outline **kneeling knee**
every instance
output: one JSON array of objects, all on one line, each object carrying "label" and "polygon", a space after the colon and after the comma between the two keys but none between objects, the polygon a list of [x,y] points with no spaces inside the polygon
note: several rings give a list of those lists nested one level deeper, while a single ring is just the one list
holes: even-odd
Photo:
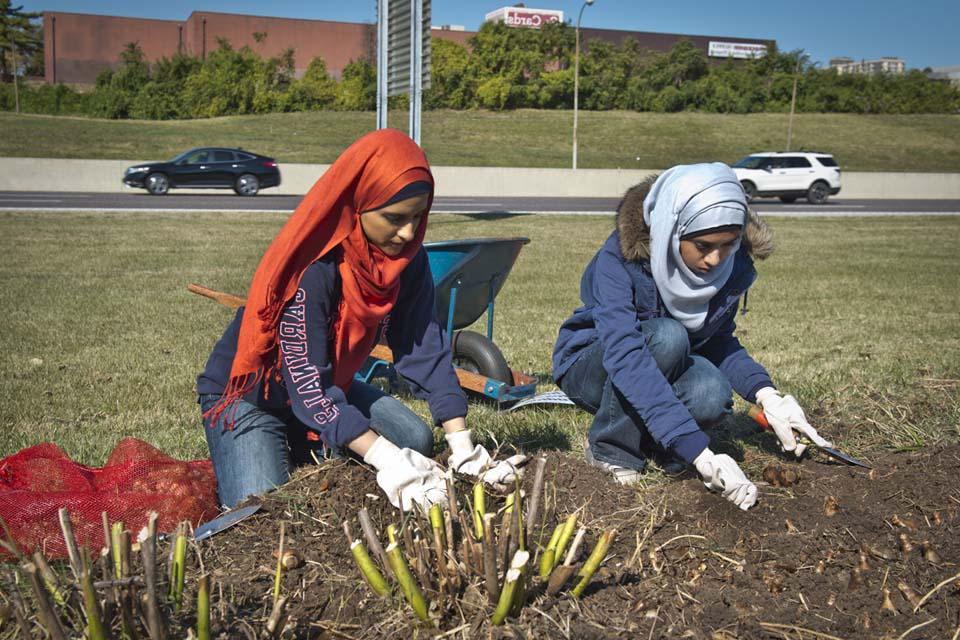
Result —
[{"label": "kneeling knee", "polygon": [[648,335],[647,342],[648,348],[656,361],[659,369],[669,377],[673,377],[683,372],[681,368],[686,362],[690,353],[690,343],[686,328],[677,321],[669,318],[656,318],[643,323],[643,332]]},{"label": "kneeling knee", "polygon": [[696,406],[690,408],[691,413],[698,424],[703,427],[710,427],[715,426],[724,421],[731,413],[733,404],[732,389],[729,383],[721,374],[701,381]]}]

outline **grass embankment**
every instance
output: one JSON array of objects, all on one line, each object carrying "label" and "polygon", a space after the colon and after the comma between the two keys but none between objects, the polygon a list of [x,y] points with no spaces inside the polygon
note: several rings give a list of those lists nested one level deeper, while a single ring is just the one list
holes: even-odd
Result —
[{"label": "grass embankment", "polygon": [[[275,214],[66,214],[0,213],[0,250],[6,256],[0,271],[0,306],[6,314],[0,345],[4,400],[0,407],[0,456],[42,441],[53,441],[84,463],[100,464],[118,439],[127,435],[142,438],[176,456],[191,458],[207,455],[193,389],[194,380],[232,313],[185,290],[192,281],[243,294],[260,255],[285,218]],[[779,250],[758,268],[761,276],[750,295],[750,312],[738,318],[741,339],[782,388],[796,395],[820,428],[852,453],[868,453],[878,447],[911,447],[960,438],[960,336],[957,332],[960,302],[956,287],[960,218],[799,219],[772,219]],[[493,220],[438,214],[431,219],[428,240],[497,235],[531,236],[498,300],[494,338],[514,367],[549,380],[551,350],[559,325],[576,305],[581,270],[611,229],[612,218],[523,216]],[[498,414],[486,406],[472,405],[470,425],[528,449],[540,447],[578,448],[591,419],[569,407]],[[745,454],[751,469],[768,457],[773,441],[739,416],[730,422],[732,435],[720,448]],[[423,403],[414,402],[417,411],[426,416]]]},{"label": "grass embankment", "polygon": [[[0,156],[148,160],[168,159],[193,146],[239,146],[277,158],[282,163],[329,163],[355,139],[375,126],[373,112],[313,112],[230,117],[188,121],[119,121],[0,113]],[[788,114],[727,115],[691,113],[582,112],[580,116],[579,166],[586,168],[662,169],[677,164],[709,160],[731,163],[752,152],[785,149]],[[848,114],[800,114],[795,117],[792,147],[832,152],[846,171],[960,172],[960,115],[863,116]],[[424,112],[423,142],[433,165],[545,167],[568,167],[571,156],[572,112],[526,110],[502,112],[440,110]],[[407,113],[393,112],[390,125],[407,130]]]}]

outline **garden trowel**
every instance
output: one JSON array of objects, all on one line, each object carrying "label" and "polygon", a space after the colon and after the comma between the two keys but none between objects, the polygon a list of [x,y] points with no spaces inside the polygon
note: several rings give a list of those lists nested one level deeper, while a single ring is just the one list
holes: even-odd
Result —
[{"label": "garden trowel", "polygon": [[222,515],[201,525],[194,530],[194,541],[200,541],[210,537],[232,526],[254,514],[261,508],[261,504],[253,504],[228,511]]},{"label": "garden trowel", "polygon": [[[848,455],[834,448],[828,447],[821,447],[810,441],[809,445],[816,447],[831,457],[850,465],[857,466],[869,469],[873,467]],[[755,405],[750,405],[748,415],[761,426],[763,430],[772,432],[773,430],[769,424],[762,409]]]}]

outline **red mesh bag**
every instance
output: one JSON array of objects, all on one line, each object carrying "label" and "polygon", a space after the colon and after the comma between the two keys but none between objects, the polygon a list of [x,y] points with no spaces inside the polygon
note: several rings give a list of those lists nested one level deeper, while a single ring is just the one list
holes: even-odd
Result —
[{"label": "red mesh bag", "polygon": [[141,440],[126,438],[119,442],[102,468],[91,468],[76,463],[54,444],[46,443],[25,449],[0,461],[0,514],[9,527],[11,536],[24,551],[42,550],[49,558],[67,557],[57,512],[64,506],[69,510],[78,544],[97,550],[104,545],[101,513],[106,512],[111,522],[121,521],[134,536],[146,525],[149,513],[153,511],[158,514],[158,531],[172,531],[179,522],[187,520],[195,525],[218,514],[215,477],[210,460],[182,461],[170,457]]}]

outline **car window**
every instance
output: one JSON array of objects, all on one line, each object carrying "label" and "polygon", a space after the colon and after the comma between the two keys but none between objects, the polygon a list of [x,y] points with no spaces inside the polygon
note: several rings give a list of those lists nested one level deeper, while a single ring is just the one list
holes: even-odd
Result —
[{"label": "car window", "polygon": [[775,157],[770,159],[769,168],[776,169],[782,169],[787,167],[787,159],[782,157]]},{"label": "car window", "polygon": [[199,150],[194,152],[187,156],[185,163],[188,164],[201,164],[209,162],[209,154],[207,150]]},{"label": "car window", "polygon": [[758,169],[763,167],[768,158],[764,156],[749,156],[742,159],[733,165],[734,168],[754,169]]},{"label": "car window", "polygon": [[249,154],[237,152],[239,153],[236,154],[239,161],[244,161],[242,162],[253,160],[254,158],[255,157]]},{"label": "car window", "polygon": [[214,151],[213,162],[234,162],[234,156],[233,152],[220,150]]},{"label": "car window", "polygon": [[784,168],[808,168],[812,166],[808,159],[802,156],[798,156],[794,157],[785,157],[784,160],[785,161]]},{"label": "car window", "polygon": [[830,156],[816,156],[816,158],[821,165],[827,167],[836,167],[839,165],[834,158]]}]

